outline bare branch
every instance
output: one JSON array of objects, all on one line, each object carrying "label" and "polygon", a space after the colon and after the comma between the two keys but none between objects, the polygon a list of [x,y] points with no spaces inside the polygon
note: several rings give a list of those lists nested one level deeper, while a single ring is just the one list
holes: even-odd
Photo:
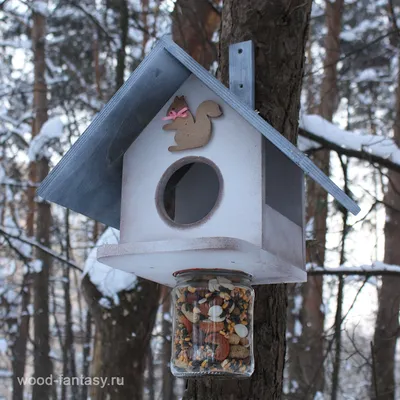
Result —
[{"label": "bare branch", "polygon": [[47,247],[42,245],[34,240],[31,239],[26,237],[21,236],[13,235],[8,232],[1,227],[0,228],[0,234],[4,236],[9,238],[18,240],[22,242],[23,243],[28,244],[45,252],[52,256],[52,257],[65,264],[77,270],[82,272],[82,268],[73,262],[69,260],[64,257],[57,254]]}]

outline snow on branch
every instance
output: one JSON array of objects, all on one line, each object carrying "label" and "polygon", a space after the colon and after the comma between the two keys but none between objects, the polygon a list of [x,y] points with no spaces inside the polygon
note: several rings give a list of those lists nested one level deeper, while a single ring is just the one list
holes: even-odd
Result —
[{"label": "snow on branch", "polygon": [[63,124],[60,117],[53,117],[46,121],[43,125],[39,133],[32,140],[29,147],[28,152],[28,156],[31,161],[35,161],[42,158],[50,158],[49,150],[50,144],[57,140],[59,140],[63,133]]},{"label": "snow on branch", "polygon": [[0,144],[3,144],[10,137],[9,133],[16,136],[18,139],[18,143],[22,144],[23,147],[28,147],[28,143],[26,141],[24,136],[30,129],[29,125],[26,124],[21,121],[16,120],[10,117],[6,113],[2,112],[0,114],[0,120],[2,123],[0,131]]},{"label": "snow on branch", "polygon": [[18,49],[30,50],[32,47],[32,45],[30,40],[23,40],[20,39],[16,40],[0,40],[0,47],[8,47]]},{"label": "snow on branch", "polygon": [[370,265],[363,265],[355,267],[348,267],[344,266],[336,267],[321,267],[314,264],[307,264],[306,268],[309,275],[349,275],[370,276],[393,275],[400,275],[400,265],[392,265],[381,262],[376,261]]},{"label": "snow on branch", "polygon": [[340,154],[368,161],[393,170],[400,172],[400,149],[392,139],[386,137],[373,135],[363,135],[350,131],[343,130],[320,116],[316,115],[302,115],[299,122],[300,126],[299,134],[298,147],[303,151],[307,151],[323,147],[335,151]]}]

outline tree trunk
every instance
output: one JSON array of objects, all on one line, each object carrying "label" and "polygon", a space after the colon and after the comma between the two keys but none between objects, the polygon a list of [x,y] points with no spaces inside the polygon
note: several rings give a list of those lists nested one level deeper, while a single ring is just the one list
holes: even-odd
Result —
[{"label": "tree trunk", "polygon": [[[395,365],[396,343],[399,332],[399,320],[400,294],[399,290],[400,284],[400,278],[392,276],[382,276],[382,284],[379,293],[378,305],[378,310],[374,338],[374,355],[376,375],[376,382],[372,382],[371,398],[382,400],[395,400]],[[390,264],[400,265],[400,173],[389,171],[388,174],[389,182],[387,192],[385,196],[386,210],[385,233],[385,251],[384,262]],[[394,138],[399,146],[400,144],[400,73],[398,79],[396,109],[396,114],[394,124]],[[378,396],[375,395],[375,387],[378,394]]]},{"label": "tree trunk", "polygon": [[[337,400],[340,384],[341,355],[342,349],[342,338],[343,306],[345,287],[345,280],[343,274],[338,277],[338,288],[336,312],[334,330],[335,351],[333,363],[332,379],[331,400]],[[341,251],[339,264],[344,265],[346,261],[346,242],[349,231],[348,219],[349,213],[348,209],[343,209],[342,222],[343,230]],[[349,178],[348,175],[348,161],[343,159],[345,157],[340,157],[344,181],[344,191],[347,195],[351,195],[348,185]],[[350,124],[348,120],[347,130],[350,130]]]},{"label": "tree trunk", "polygon": [[[289,0],[261,0],[251,1],[225,0],[223,9],[220,47],[221,51],[220,62],[220,79],[227,85],[229,64],[228,53],[230,44],[247,40],[253,40],[255,47],[256,77],[256,110],[291,142],[296,142],[302,77],[304,65],[304,53],[307,37],[311,5],[311,1]],[[236,399],[269,400],[280,399],[282,395],[283,373],[285,350],[286,316],[287,298],[286,285],[255,286],[256,296],[254,318],[254,335],[256,368],[252,378],[245,380],[224,382],[211,379],[189,381],[184,399]]]},{"label": "tree trunk", "polygon": [[31,293],[30,289],[31,283],[31,275],[29,272],[24,275],[22,284],[21,295],[21,315],[18,329],[15,340],[12,347],[12,355],[13,383],[12,400],[23,400],[24,396],[24,386],[19,383],[18,378],[23,378],[25,374],[27,341],[29,336],[29,327],[30,319],[29,306],[31,298]]},{"label": "tree trunk", "polygon": [[[21,316],[19,322],[18,330],[12,347],[13,390],[12,391],[12,400],[23,400],[24,396],[24,386],[19,383],[18,379],[24,377],[25,373],[27,344],[29,335],[30,317],[29,306],[31,302],[31,296],[32,274],[28,270],[23,277],[21,292]],[[35,187],[30,184],[26,191],[27,199],[26,233],[29,238],[34,236],[35,199]],[[36,167],[35,162],[30,162],[28,176],[29,182],[36,182]],[[36,134],[33,128],[32,133],[32,139]]]},{"label": "tree trunk", "polygon": [[[156,284],[139,278],[136,287],[131,290],[119,292],[120,305],[109,308],[105,308],[98,303],[103,296],[89,279],[88,275],[84,275],[82,285],[85,297],[95,321],[96,327],[101,337],[97,344],[101,362],[97,365],[96,376],[109,379],[110,385],[92,387],[92,400],[127,400],[142,399],[143,383],[143,374],[145,366],[159,299],[159,290]],[[111,382],[111,377],[118,377],[119,381]]]},{"label": "tree trunk", "polygon": [[[29,270],[23,276],[21,288],[21,311],[17,332],[15,332],[15,338],[11,348],[12,354],[12,369],[13,373],[12,388],[12,400],[23,400],[24,396],[24,385],[19,384],[19,379],[25,377],[26,358],[27,344],[29,336],[30,322],[30,313],[29,306],[31,302],[31,292],[32,276]],[[27,204],[28,208],[26,222],[26,232],[28,237],[33,237],[34,233],[34,223],[35,205],[34,198],[35,194],[33,185],[30,185],[27,190]],[[29,165],[29,178],[30,182],[35,182],[35,163],[31,162]],[[4,214],[6,207],[7,196],[5,196],[5,203],[2,212],[2,221],[1,223],[4,227]]]},{"label": "tree trunk", "polygon": [[[301,328],[301,336],[295,338],[296,343],[290,356],[290,364],[289,371],[291,386],[291,394],[288,398],[299,399],[314,399],[316,392],[323,392],[324,386],[324,329],[323,276],[308,276],[308,282],[301,287],[302,307],[300,311],[298,323]],[[325,40],[324,76],[321,84],[320,101],[318,112],[324,118],[331,121],[338,104],[337,75],[337,65],[340,55],[340,34],[344,0],[337,0],[333,2],[326,0],[326,19],[327,33]],[[328,210],[327,205],[328,199],[327,192],[312,180],[308,179],[307,184],[307,200],[306,221],[313,219],[314,243],[307,250],[307,262],[323,266],[325,262],[325,254],[327,225],[326,221]],[[313,162],[329,177],[329,150],[320,150],[313,157]]]},{"label": "tree trunk", "polygon": [[[65,313],[64,339],[63,348],[63,376],[68,377],[72,377],[76,376],[75,350],[74,349],[74,336],[72,328],[73,323],[72,314],[72,308],[70,294],[70,269],[65,265],[63,272],[64,301]],[[65,213],[66,246],[66,258],[70,260],[70,249],[69,216],[69,210],[67,209]],[[61,396],[62,400],[67,399],[68,393],[68,387],[65,384],[61,389]],[[78,385],[72,385],[70,389],[73,398],[78,398]]]},{"label": "tree trunk", "polygon": [[341,335],[342,321],[343,308],[344,286],[344,278],[341,274],[338,278],[338,286],[337,303],[335,319],[334,330],[334,337],[333,339],[335,343],[333,364],[332,379],[331,400],[337,400],[340,384],[340,377],[341,355],[341,347],[342,339]]},{"label": "tree trunk", "polygon": [[[154,368],[155,366],[154,362],[153,351],[151,346],[152,345],[148,346],[147,362],[148,378],[146,384],[148,391],[148,399],[150,400],[154,400],[156,399],[155,394],[155,385],[156,387],[155,378]],[[170,398],[166,397],[162,397],[162,399],[164,399],[168,400]],[[163,379],[163,384],[164,382],[164,377]]]},{"label": "tree trunk", "polygon": [[[91,314],[94,320],[96,328],[92,375],[105,378],[118,377],[123,381],[123,386],[116,383],[108,385],[103,388],[99,386],[91,386],[91,399],[96,400],[105,400],[111,398],[115,400],[129,399],[133,400],[142,398],[143,392],[143,375],[146,364],[146,359],[156,315],[159,298],[159,288],[158,284],[139,278],[137,285],[134,289],[118,293],[120,300],[120,305],[113,305],[108,309],[101,306],[98,302],[103,296],[90,280],[88,275],[85,275],[82,281],[82,288]],[[126,57],[126,49],[129,26],[129,12],[127,0],[118,0],[120,19],[120,47],[117,54],[116,77],[116,91],[124,82],[124,77]],[[98,226],[96,222],[94,236],[98,235]]]},{"label": "tree trunk", "polygon": [[143,38],[142,36],[141,52],[141,56],[142,60],[145,57],[146,53],[147,44],[148,44],[150,37],[150,32],[148,16],[149,14],[149,0],[141,0],[141,20],[143,32],[142,31]]},{"label": "tree trunk", "polygon": [[162,375],[163,379],[162,386],[162,400],[172,400],[174,395],[173,386],[174,381],[174,377],[170,370],[170,365],[172,341],[171,337],[172,333],[171,312],[171,296],[169,287],[163,286],[161,291],[162,311],[162,335],[163,339],[162,356],[162,368],[163,370]]},{"label": "tree trunk", "polygon": [[212,64],[217,58],[217,52],[215,44],[212,39],[220,24],[220,15],[218,11],[215,7],[218,2],[206,0],[177,0],[171,16],[172,20],[172,30],[173,40],[190,54],[193,58],[208,70]]},{"label": "tree trunk", "polygon": [[[87,356],[84,359],[84,369],[88,372],[83,374],[85,376],[89,376],[90,371],[92,376],[100,376],[102,363],[101,356],[101,339],[99,331],[95,325],[95,328],[93,338],[93,354],[90,358],[90,348],[89,346],[92,340],[91,336],[92,334],[92,315],[89,308],[88,310],[86,320],[86,328],[85,343],[87,343],[87,347],[85,347],[86,352]],[[93,224],[92,238],[92,242],[95,246],[103,231],[103,225],[96,221],[95,220]],[[96,386],[92,386],[90,390],[90,398],[94,397]],[[84,280],[82,283],[82,290],[84,293],[84,285],[86,281]],[[89,389],[84,389],[83,394],[87,393]],[[86,397],[82,396],[82,400],[86,400]]]},{"label": "tree trunk", "polygon": [[[34,314],[34,375],[36,379],[40,377],[47,378],[52,374],[52,363],[50,357],[49,304],[49,278],[52,258],[47,252],[37,249],[37,257],[41,262],[41,271],[33,274]],[[34,82],[33,99],[34,117],[33,136],[39,133],[41,128],[47,119],[47,88],[45,78],[45,70],[46,66],[45,53],[46,16],[33,10],[32,43],[34,58]],[[50,236],[51,216],[50,205],[43,201],[37,203],[36,230],[36,241],[47,247],[50,247]],[[32,400],[38,400],[51,398],[51,386],[46,385],[34,385],[32,391]],[[47,175],[49,171],[48,159],[40,158],[36,163],[37,181],[41,182]]]},{"label": "tree trunk", "polygon": [[120,47],[117,52],[116,80],[116,89],[118,89],[123,85],[124,81],[125,66],[126,52],[126,48],[128,36],[129,22],[129,12],[127,0],[119,0],[120,26]]},{"label": "tree trunk", "polygon": [[[93,341],[93,354],[90,366],[88,369],[93,377],[97,376],[101,376],[102,370],[102,363],[103,363],[101,351],[101,335],[98,328],[95,322],[95,331]],[[90,389],[90,399],[96,398],[96,394],[99,389],[93,385]],[[86,280],[82,280],[82,291],[85,292],[85,284]],[[92,313],[89,311],[90,315]]]},{"label": "tree trunk", "polygon": [[[91,342],[92,344],[92,319],[91,312],[87,311],[85,322],[85,334],[83,347],[82,358],[83,359],[82,364],[82,374],[85,378],[89,376],[90,366]],[[81,390],[81,400],[87,400],[88,396],[88,385],[82,385]]]}]

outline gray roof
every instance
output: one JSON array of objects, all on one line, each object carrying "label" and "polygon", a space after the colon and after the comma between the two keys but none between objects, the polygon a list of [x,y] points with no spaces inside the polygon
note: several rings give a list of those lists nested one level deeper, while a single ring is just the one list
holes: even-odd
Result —
[{"label": "gray roof", "polygon": [[38,195],[47,200],[61,205],[118,229],[120,225],[120,205],[122,174],[122,156],[147,125],[188,77],[192,73],[226,102],[308,175],[317,182],[339,202],[353,214],[357,214],[360,210],[357,204],[351,199],[316,166],[313,162],[252,109],[242,101],[170,39],[166,36],[159,41],[151,52],[135,70],[125,83],[94,119],[91,124],[40,185]]}]

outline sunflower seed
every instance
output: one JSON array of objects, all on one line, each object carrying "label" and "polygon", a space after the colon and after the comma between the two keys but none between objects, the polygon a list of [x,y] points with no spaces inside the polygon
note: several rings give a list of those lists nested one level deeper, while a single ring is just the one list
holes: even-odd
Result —
[{"label": "sunflower seed", "polygon": [[246,337],[248,334],[248,329],[245,325],[241,324],[238,324],[234,326],[234,329],[237,335],[242,338]]},{"label": "sunflower seed", "polygon": [[211,307],[208,312],[209,316],[216,317],[220,316],[222,314],[223,310],[221,306],[216,305]]}]

